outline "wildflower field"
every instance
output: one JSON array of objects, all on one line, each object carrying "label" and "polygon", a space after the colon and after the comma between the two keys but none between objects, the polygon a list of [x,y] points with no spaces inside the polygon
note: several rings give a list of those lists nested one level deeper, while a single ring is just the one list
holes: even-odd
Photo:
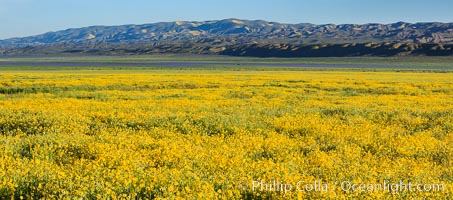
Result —
[{"label": "wildflower field", "polygon": [[327,70],[307,69],[279,70],[263,68],[237,71],[232,70],[120,69],[35,70],[31,68],[26,70],[2,70],[0,74],[0,199],[146,199],[155,198],[178,199],[325,199],[412,199],[416,198],[453,199],[453,76],[451,72],[440,73],[436,71],[354,70]]}]

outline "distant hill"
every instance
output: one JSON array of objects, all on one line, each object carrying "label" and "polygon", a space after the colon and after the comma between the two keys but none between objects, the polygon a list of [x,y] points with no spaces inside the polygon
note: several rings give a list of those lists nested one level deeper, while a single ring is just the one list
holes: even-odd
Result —
[{"label": "distant hill", "polygon": [[45,54],[68,53],[125,54],[174,53],[215,54],[243,56],[283,56],[287,57],[314,56],[397,55],[452,55],[453,33],[453,23],[410,23],[400,22],[389,24],[335,24],[316,25],[307,23],[295,24],[286,24],[256,20],[225,19],[213,21],[195,22],[164,22],[151,24],[112,26],[98,26],[70,29],[28,37],[0,40],[0,54]]}]

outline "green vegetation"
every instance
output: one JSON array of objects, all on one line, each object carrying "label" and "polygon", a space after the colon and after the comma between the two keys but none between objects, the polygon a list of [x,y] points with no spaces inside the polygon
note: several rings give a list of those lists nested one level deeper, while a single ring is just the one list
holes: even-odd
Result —
[{"label": "green vegetation", "polygon": [[[0,67],[0,184],[0,199],[277,199],[451,199],[453,194],[452,168],[453,148],[453,80],[448,62],[451,58],[445,57],[440,61],[424,60],[432,67],[409,68],[410,64],[404,63],[386,68],[314,68],[263,66],[119,67],[26,66]],[[355,184],[400,183],[427,184],[431,189],[423,191],[393,190],[362,191],[332,186],[345,181]],[[253,186],[256,182],[268,183],[276,180],[295,186],[300,180],[310,184],[317,180],[330,185],[326,192],[314,191],[277,191]],[[332,63],[337,62],[390,63],[393,61],[377,58],[349,60],[343,58],[286,60],[276,59],[257,60],[235,59],[233,62],[303,62]],[[112,58],[120,61],[137,62],[151,58],[137,57],[133,58]],[[108,57],[91,57],[102,64]],[[45,63],[56,58],[41,58]],[[83,57],[70,58],[83,62]],[[419,58],[404,58],[417,62]],[[35,62],[26,57],[22,61]],[[219,62],[232,62],[226,58]],[[214,58],[200,57],[205,61]],[[185,57],[176,61],[183,62]]]},{"label": "green vegetation", "polygon": [[[441,57],[412,56],[400,57],[355,57],[309,58],[264,58],[242,57],[214,56],[186,55],[177,55],[165,54],[163,55],[139,56],[73,56],[25,57],[0,57],[0,71],[14,71],[19,70],[34,71],[47,70],[51,71],[56,70],[147,70],[208,70],[231,71],[252,71],[275,70],[279,71],[334,70],[375,71],[420,71],[424,70],[438,72],[450,72],[453,68],[453,57],[449,56]],[[162,66],[158,64],[167,62],[182,63],[215,63],[205,66]],[[272,64],[306,64],[309,66],[272,66]],[[120,63],[142,63],[144,66],[121,66]],[[1,64],[6,62],[14,62],[19,63],[23,66],[5,66]],[[64,63],[71,62],[74,66],[57,66],[64,61]],[[118,66],[96,66],[96,64],[101,65],[105,63],[107,64],[111,63],[118,64]],[[77,63],[89,63],[94,66],[77,66]],[[46,63],[56,63],[55,66],[45,66]],[[36,66],[36,63],[43,63],[42,66]],[[35,66],[26,65],[33,62]],[[320,65],[315,67],[309,65],[313,64]],[[339,67],[332,67],[335,65],[342,65]],[[251,62],[254,66],[248,66]],[[265,66],[259,66],[260,63]]]}]

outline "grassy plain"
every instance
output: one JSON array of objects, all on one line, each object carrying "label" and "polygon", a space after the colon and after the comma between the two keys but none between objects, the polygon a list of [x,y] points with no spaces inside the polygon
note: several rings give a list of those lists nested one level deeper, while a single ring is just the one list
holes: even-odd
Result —
[{"label": "grassy plain", "polygon": [[[125,199],[134,198],[205,199],[314,198],[403,199],[424,198],[453,199],[453,75],[449,66],[449,58],[444,58],[445,62],[432,61],[431,67],[374,69],[327,69],[268,67],[216,67],[208,68],[122,67],[26,67],[0,67],[0,198],[44,198]],[[409,182],[416,184],[427,184],[431,191],[405,190],[394,185]],[[389,188],[371,190],[371,185],[386,184]],[[367,190],[358,185],[353,191],[352,184],[366,184]],[[324,62],[339,62],[333,58]],[[435,190],[441,184],[444,190]],[[280,187],[273,187],[274,180]]]}]

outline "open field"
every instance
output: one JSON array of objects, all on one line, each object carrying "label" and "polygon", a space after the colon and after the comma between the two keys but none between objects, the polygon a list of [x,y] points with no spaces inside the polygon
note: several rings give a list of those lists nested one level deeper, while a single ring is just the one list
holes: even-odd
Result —
[{"label": "open field", "polygon": [[453,199],[453,76],[448,57],[443,62],[429,61],[431,68],[422,67],[413,69],[336,69],[265,67],[229,67],[197,68],[133,67],[129,68],[95,67],[35,67],[25,66],[0,67],[0,198],[74,198],[95,199],[148,198],[189,199],[330,198],[409,199],[418,198]]},{"label": "open field", "polygon": [[419,68],[433,68],[440,67],[453,69],[453,56],[435,56],[431,57],[421,56],[384,57],[333,57],[327,58],[323,57],[317,58],[266,58],[244,57],[215,56],[197,55],[189,54],[185,55],[175,54],[152,55],[105,56],[87,56],[82,55],[78,56],[68,54],[70,55],[54,56],[0,56],[0,65],[3,62],[20,62],[25,64],[28,63],[46,62],[55,63],[63,62],[94,63],[144,63],[149,62],[153,63],[164,62],[206,62],[243,64],[250,63],[261,63],[268,65],[273,63],[282,64],[330,64],[369,65],[388,66],[388,68],[395,68],[409,66]]}]

